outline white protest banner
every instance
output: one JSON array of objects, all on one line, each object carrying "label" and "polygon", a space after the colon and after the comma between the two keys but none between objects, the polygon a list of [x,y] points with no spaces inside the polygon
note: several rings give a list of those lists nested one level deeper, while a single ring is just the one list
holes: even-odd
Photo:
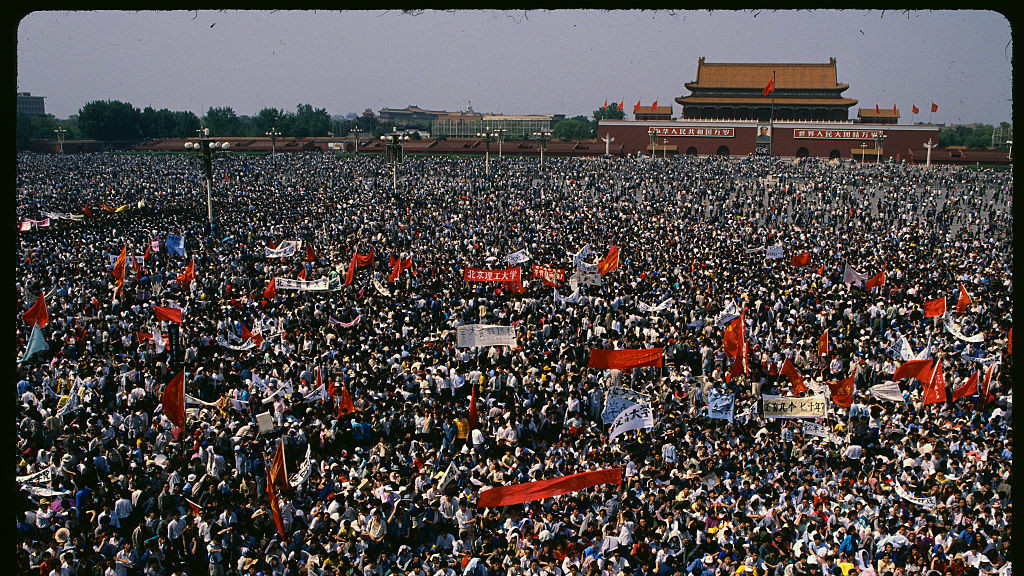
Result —
[{"label": "white protest banner", "polygon": [[651,313],[656,313],[665,311],[674,304],[674,299],[670,298],[654,306],[648,305],[642,302],[638,302],[638,308],[640,312]]},{"label": "white protest banner", "polygon": [[767,395],[762,395],[762,412],[765,418],[825,418],[826,401],[824,396],[796,397],[786,397]]},{"label": "white protest banner", "polygon": [[184,394],[185,404],[188,405],[199,405],[216,408],[220,406],[215,402],[209,402],[203,401],[190,395],[186,393]]},{"label": "white protest banner", "polygon": [[868,393],[877,399],[883,401],[904,402],[904,396],[898,385],[895,381],[884,381],[884,382],[868,388]]},{"label": "white protest banner", "polygon": [[812,421],[807,421],[802,423],[802,430],[805,435],[826,438],[830,437],[829,431],[824,424]]},{"label": "white protest banner", "polygon": [[711,389],[708,394],[707,415],[709,419],[723,419],[733,423],[735,414],[735,399],[733,394],[723,394]]},{"label": "white protest banner", "polygon": [[330,289],[328,278],[321,278],[314,280],[299,280],[280,277],[275,277],[275,283],[276,289],[281,290],[319,291],[326,291]]},{"label": "white protest banner", "polygon": [[258,376],[255,372],[251,372],[253,385],[255,385],[258,389],[258,390],[265,394],[270,392],[269,388],[262,378]]},{"label": "white protest banner", "polygon": [[596,268],[594,273],[577,273],[572,276],[577,277],[577,281],[580,285],[587,286],[601,286],[603,283],[601,275],[596,272]]},{"label": "white protest banner", "polygon": [[758,247],[744,249],[746,254],[751,254],[765,250],[765,249],[766,248],[763,246]]},{"label": "white protest banner", "polygon": [[570,303],[574,304],[579,302],[580,297],[580,293],[578,289],[569,296],[568,297],[560,295],[557,290],[558,289],[553,289],[554,301],[561,303]]},{"label": "white protest banner", "polygon": [[299,241],[282,241],[276,249],[266,248],[266,258],[284,258],[293,256],[297,251],[299,247]]},{"label": "white protest banner", "polygon": [[377,279],[373,279],[373,286],[382,296],[389,297],[391,296],[391,292],[384,287]]},{"label": "white protest banner", "polygon": [[525,248],[521,250],[507,255],[506,258],[508,265],[513,266],[527,261],[532,257]]},{"label": "white protest banner", "polygon": [[234,345],[229,343],[222,335],[218,335],[216,341],[220,346],[236,351],[244,351],[252,349],[256,346],[255,342],[251,339],[247,340],[240,345]]},{"label": "white protest banner", "polygon": [[573,255],[573,263],[575,268],[579,270],[585,265],[584,258],[588,257],[591,253],[589,244],[586,244],[581,250]]},{"label": "white protest banner", "polygon": [[974,357],[969,355],[967,350],[965,349],[961,355],[965,360],[977,362],[985,366],[994,363],[998,363],[1000,360],[1000,354],[997,354],[986,357]]},{"label": "white protest banner", "polygon": [[740,311],[737,305],[733,300],[729,300],[725,304],[724,310],[715,318],[715,324],[719,327],[723,327],[736,318],[740,316]]},{"label": "white protest banner", "polygon": [[972,343],[981,343],[984,339],[984,333],[981,333],[970,336],[965,336],[959,327],[953,323],[950,319],[946,318],[944,321],[944,325],[947,331],[953,335],[953,336],[962,341]]},{"label": "white protest banner", "polygon": [[321,385],[307,396],[304,400],[306,402],[313,402],[319,400],[325,400],[328,396],[325,387],[322,383]]},{"label": "white protest banner", "polygon": [[902,360],[907,361],[913,359],[914,355],[913,351],[909,343],[905,337],[902,337],[900,341],[897,344],[898,348],[897,349],[899,356]]},{"label": "white protest banner", "polygon": [[636,392],[627,388],[616,386],[612,386],[606,391],[604,409],[601,416],[603,424],[609,424],[615,421],[615,420],[622,411],[635,404],[646,403],[650,403],[651,399],[649,395]]},{"label": "white protest banner", "polygon": [[609,442],[619,435],[627,431],[642,428],[653,428],[654,424],[654,417],[649,403],[634,404],[620,412],[612,423],[609,435]]},{"label": "white protest banner", "polygon": [[442,473],[439,479],[439,491],[443,493],[446,487],[450,482],[454,480],[456,475],[456,471],[454,467],[454,459],[449,464],[444,473]]},{"label": "white protest banner", "polygon": [[16,476],[16,481],[20,483],[48,483],[52,480],[53,468],[52,465],[44,469],[27,475],[20,476]]},{"label": "white protest banner", "polygon": [[261,433],[267,433],[272,432],[275,428],[274,418],[269,411],[263,413],[257,414],[256,418],[257,424]]},{"label": "white protest banner", "polygon": [[930,509],[935,507],[937,502],[935,497],[928,497],[924,498],[920,497],[915,497],[904,489],[896,479],[894,485],[895,492],[904,499],[912,503],[925,508]]},{"label": "white protest banner", "polygon": [[63,496],[71,494],[70,490],[58,491],[36,486],[23,486],[22,488],[35,496],[46,498],[50,498],[59,496]]},{"label": "white protest banner", "polygon": [[458,348],[474,347],[507,346],[515,349],[518,345],[514,327],[510,326],[471,324],[456,327]]},{"label": "white protest banner", "polygon": [[[126,258],[126,264],[135,267],[140,267],[144,264],[144,260],[142,256],[136,255],[127,255]],[[111,265],[115,264],[119,257],[119,254],[108,254],[109,261]]]},{"label": "white protest banner", "polygon": [[777,244],[767,248],[765,258],[767,260],[778,259],[783,257],[784,253],[782,244]]},{"label": "white protest banner", "polygon": [[863,287],[864,281],[868,279],[866,275],[859,272],[854,269],[847,263],[844,270],[844,283],[849,285],[852,284],[856,286]]},{"label": "white protest banner", "polygon": [[348,322],[344,322],[337,320],[333,317],[329,317],[329,323],[331,324],[340,326],[344,328],[348,328],[353,326],[358,323],[361,319],[362,316],[360,312],[354,319]]},{"label": "white protest banner", "polygon": [[916,355],[914,359],[921,360],[930,358],[931,344],[932,337],[930,333],[927,344],[924,348],[923,348],[921,352]]},{"label": "white protest banner", "polygon": [[307,448],[304,460],[296,473],[289,481],[292,486],[297,486],[302,484],[309,478],[311,470],[311,444],[307,444]]}]

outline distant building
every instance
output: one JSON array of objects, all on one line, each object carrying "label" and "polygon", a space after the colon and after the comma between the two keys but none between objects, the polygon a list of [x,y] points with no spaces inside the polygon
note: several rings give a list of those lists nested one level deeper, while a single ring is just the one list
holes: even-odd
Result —
[{"label": "distant building", "polygon": [[640,106],[634,109],[634,114],[635,120],[671,120],[672,106],[669,106],[658,106],[656,109],[652,106]]},{"label": "distant building", "polygon": [[785,121],[849,121],[849,108],[858,102],[841,95],[850,86],[837,82],[836,58],[831,58],[828,64],[804,63],[707,63],[702,56],[698,62],[697,79],[684,85],[692,94],[674,99],[683,106],[682,119],[717,120],[755,120],[767,123],[772,115],[773,95],[765,95],[764,90],[774,77],[774,119]]},{"label": "distant building", "polygon": [[469,112],[459,112],[444,115],[438,118],[431,126],[431,135],[435,138],[476,138],[478,133],[488,130],[505,129],[505,139],[524,139],[535,132],[551,130],[553,115],[548,114],[540,115],[512,115],[484,114]]},{"label": "distant building", "polygon": [[897,124],[900,117],[899,110],[895,108],[889,109],[859,108],[856,121],[858,123],[885,124]]},{"label": "distant building", "polygon": [[18,114],[25,114],[31,116],[38,116],[45,115],[44,97],[40,96],[33,96],[28,92],[17,92],[17,107],[16,109]]},{"label": "distant building", "polygon": [[422,109],[416,106],[408,106],[403,109],[398,109],[384,108],[379,111],[378,118],[381,123],[395,126],[401,128],[407,127],[424,128],[429,128],[434,121],[440,116],[447,114],[447,111],[435,111]]}]

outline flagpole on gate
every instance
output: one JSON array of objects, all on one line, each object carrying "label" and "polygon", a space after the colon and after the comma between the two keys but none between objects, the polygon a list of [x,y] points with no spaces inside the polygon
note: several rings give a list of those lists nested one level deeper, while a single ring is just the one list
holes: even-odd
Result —
[{"label": "flagpole on gate", "polygon": [[771,98],[771,110],[769,126],[769,157],[772,157],[773,153],[773,138],[774,104],[775,78],[775,70],[773,70],[772,85],[772,90],[770,94]]}]

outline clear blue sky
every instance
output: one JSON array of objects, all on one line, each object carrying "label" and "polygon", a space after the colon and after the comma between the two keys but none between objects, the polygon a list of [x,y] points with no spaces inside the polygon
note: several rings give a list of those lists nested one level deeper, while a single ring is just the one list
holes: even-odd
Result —
[{"label": "clear blue sky", "polygon": [[851,86],[844,94],[865,106],[899,107],[906,123],[913,103],[923,111],[916,119],[927,121],[930,102],[938,103],[937,124],[1012,121],[1012,46],[1010,24],[1000,13],[981,11],[613,11],[561,10],[557,11],[426,11],[412,15],[398,11],[311,11],[37,12],[27,15],[18,27],[18,89],[46,97],[46,111],[64,119],[92,100],[122,100],[136,106],[188,110],[202,116],[210,106],[231,106],[239,115],[253,115],[266,106],[294,112],[296,105],[308,103],[333,115],[409,105],[446,110],[464,109],[470,100],[475,111],[511,114],[563,113],[588,115],[607,101],[625,100],[627,113],[637,100],[664,105],[687,93],[682,84],[694,80],[699,56],[710,62],[824,62],[837,58],[839,81]]}]

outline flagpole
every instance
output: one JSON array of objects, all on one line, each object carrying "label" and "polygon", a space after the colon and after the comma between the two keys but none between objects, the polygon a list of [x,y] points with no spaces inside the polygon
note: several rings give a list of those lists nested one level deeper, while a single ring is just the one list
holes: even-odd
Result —
[{"label": "flagpole", "polygon": [[771,110],[769,132],[769,157],[772,157],[773,153],[773,144],[772,144],[774,113],[774,103],[775,81],[775,70],[773,70],[772,86],[772,90],[770,94],[771,98]]}]

